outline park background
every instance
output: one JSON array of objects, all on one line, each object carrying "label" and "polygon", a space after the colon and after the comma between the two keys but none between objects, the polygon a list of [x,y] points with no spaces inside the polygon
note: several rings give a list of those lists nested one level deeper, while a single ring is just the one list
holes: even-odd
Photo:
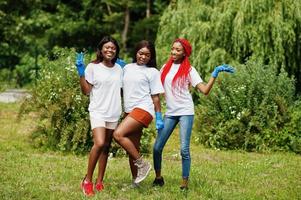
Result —
[{"label": "park background", "polygon": [[[189,191],[184,193],[179,190],[181,167],[178,132],[174,133],[165,150],[163,173],[167,184],[162,188],[151,188],[153,174],[137,189],[130,189],[130,174],[125,153],[114,143],[111,150],[112,156],[109,161],[105,182],[107,186],[104,192],[97,194],[95,199],[284,199],[299,199],[301,188],[301,99],[301,0],[148,0],[144,1],[84,0],[36,0],[18,1],[0,1],[0,91],[10,88],[19,88],[26,89],[31,97],[21,102],[0,104],[0,156],[1,160],[0,169],[2,173],[0,180],[5,186],[0,189],[0,199],[77,199],[84,198],[79,189],[79,184],[86,170],[87,154],[92,144],[87,108],[89,98],[81,94],[74,61],[76,52],[84,51],[86,65],[95,57],[95,49],[102,36],[109,34],[116,38],[121,46],[120,57],[130,63],[135,43],[145,38],[156,43],[158,70],[169,57],[170,46],[173,40],[178,37],[188,38],[193,47],[191,62],[205,81],[209,79],[211,72],[215,66],[225,63],[232,65],[236,70],[234,75],[221,74],[209,96],[202,95],[192,89],[196,112],[192,138],[192,170]],[[142,151],[148,159],[152,160],[151,149],[156,133],[153,125],[144,131],[142,142]]]}]

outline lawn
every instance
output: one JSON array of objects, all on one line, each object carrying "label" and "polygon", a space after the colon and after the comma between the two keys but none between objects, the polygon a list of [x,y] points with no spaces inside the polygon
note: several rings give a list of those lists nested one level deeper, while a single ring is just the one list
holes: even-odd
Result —
[{"label": "lawn", "polygon": [[[154,176],[153,170],[149,177],[141,184],[140,188],[134,189],[130,187],[131,181],[127,158],[113,158],[109,159],[105,181],[105,189],[90,199],[192,199],[289,199],[301,199],[301,155],[280,152],[274,153],[250,153],[235,151],[219,151],[208,149],[192,144],[192,165],[189,190],[184,192],[179,189],[181,174],[181,160],[179,154],[179,143],[176,131],[168,143],[164,152],[163,173],[166,184],[161,188],[155,188],[151,186]],[[85,173],[87,164],[87,155],[83,156],[43,150],[34,148],[29,137],[35,126],[35,117],[32,113],[18,120],[19,104],[15,103],[6,104],[0,103],[0,181],[2,185],[0,189],[0,199],[10,199],[14,200],[21,199],[87,199],[82,195],[79,185]],[[147,159],[151,161],[151,154]]]}]

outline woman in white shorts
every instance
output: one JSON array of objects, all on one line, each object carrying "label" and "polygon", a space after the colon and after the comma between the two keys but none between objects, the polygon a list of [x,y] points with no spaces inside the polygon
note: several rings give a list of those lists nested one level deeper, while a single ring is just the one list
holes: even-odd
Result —
[{"label": "woman in white shorts", "polygon": [[[119,54],[119,46],[116,40],[106,35],[100,42],[97,47],[97,58],[93,62],[89,63],[85,69],[82,53],[77,55],[76,65],[80,78],[80,84],[82,92],[90,97],[89,112],[94,144],[90,152],[87,173],[81,184],[81,188],[86,196],[94,196],[94,189],[100,191],[104,188],[103,183],[103,179],[107,162],[108,155],[114,129],[117,127],[118,121],[121,114],[121,99],[122,75],[122,69],[119,65],[115,63]],[[98,160],[99,160],[99,175],[94,186],[92,180],[94,170]]]}]

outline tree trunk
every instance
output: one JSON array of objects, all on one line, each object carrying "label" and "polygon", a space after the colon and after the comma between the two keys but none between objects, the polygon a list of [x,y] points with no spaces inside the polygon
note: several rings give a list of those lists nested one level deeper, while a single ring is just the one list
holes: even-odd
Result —
[{"label": "tree trunk", "polygon": [[106,4],[109,15],[113,14],[112,13],[110,5],[107,3]]},{"label": "tree trunk", "polygon": [[124,28],[122,34],[122,44],[125,51],[127,47],[126,45],[127,39],[127,35],[129,27],[130,19],[130,14],[129,9],[127,4],[125,10],[124,24]]},{"label": "tree trunk", "polygon": [[149,18],[151,14],[151,9],[150,11],[151,7],[151,0],[147,0],[147,4],[146,13],[146,18]]}]

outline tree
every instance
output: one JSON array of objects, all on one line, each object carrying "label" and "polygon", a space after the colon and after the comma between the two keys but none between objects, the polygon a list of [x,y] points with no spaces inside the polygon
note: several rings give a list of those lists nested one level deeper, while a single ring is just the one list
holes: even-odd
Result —
[{"label": "tree", "polygon": [[[112,0],[105,0],[101,1],[93,0],[73,0],[69,1],[61,0],[32,0],[17,2],[14,0],[4,0],[0,2],[0,69],[9,68],[14,77],[9,77],[8,80],[17,79],[20,86],[31,81],[28,77],[28,70],[33,70],[37,69],[39,56],[47,55],[50,59],[54,59],[52,50],[55,46],[64,47],[74,47],[79,51],[85,49],[93,53],[97,45],[101,38],[105,35],[112,35],[121,43],[121,56],[127,57],[128,53],[132,50],[137,41],[144,39],[155,40],[159,19],[159,15],[168,4],[168,0],[143,1],[125,0],[118,1]],[[15,77],[15,71],[16,66],[23,75],[17,73],[19,77]]]},{"label": "tree", "polygon": [[297,92],[301,93],[301,0],[295,0],[218,0],[214,1],[202,0],[191,0],[189,4],[183,0],[180,0],[170,5],[161,18],[156,45],[158,49],[159,61],[161,64],[165,62],[169,51],[171,42],[177,37],[186,37],[193,44],[192,63],[204,77],[215,66],[224,62],[231,63],[244,63],[248,60],[256,60],[260,59],[264,60],[264,64],[274,64],[278,66],[278,71],[283,66],[291,77],[295,75]]}]

